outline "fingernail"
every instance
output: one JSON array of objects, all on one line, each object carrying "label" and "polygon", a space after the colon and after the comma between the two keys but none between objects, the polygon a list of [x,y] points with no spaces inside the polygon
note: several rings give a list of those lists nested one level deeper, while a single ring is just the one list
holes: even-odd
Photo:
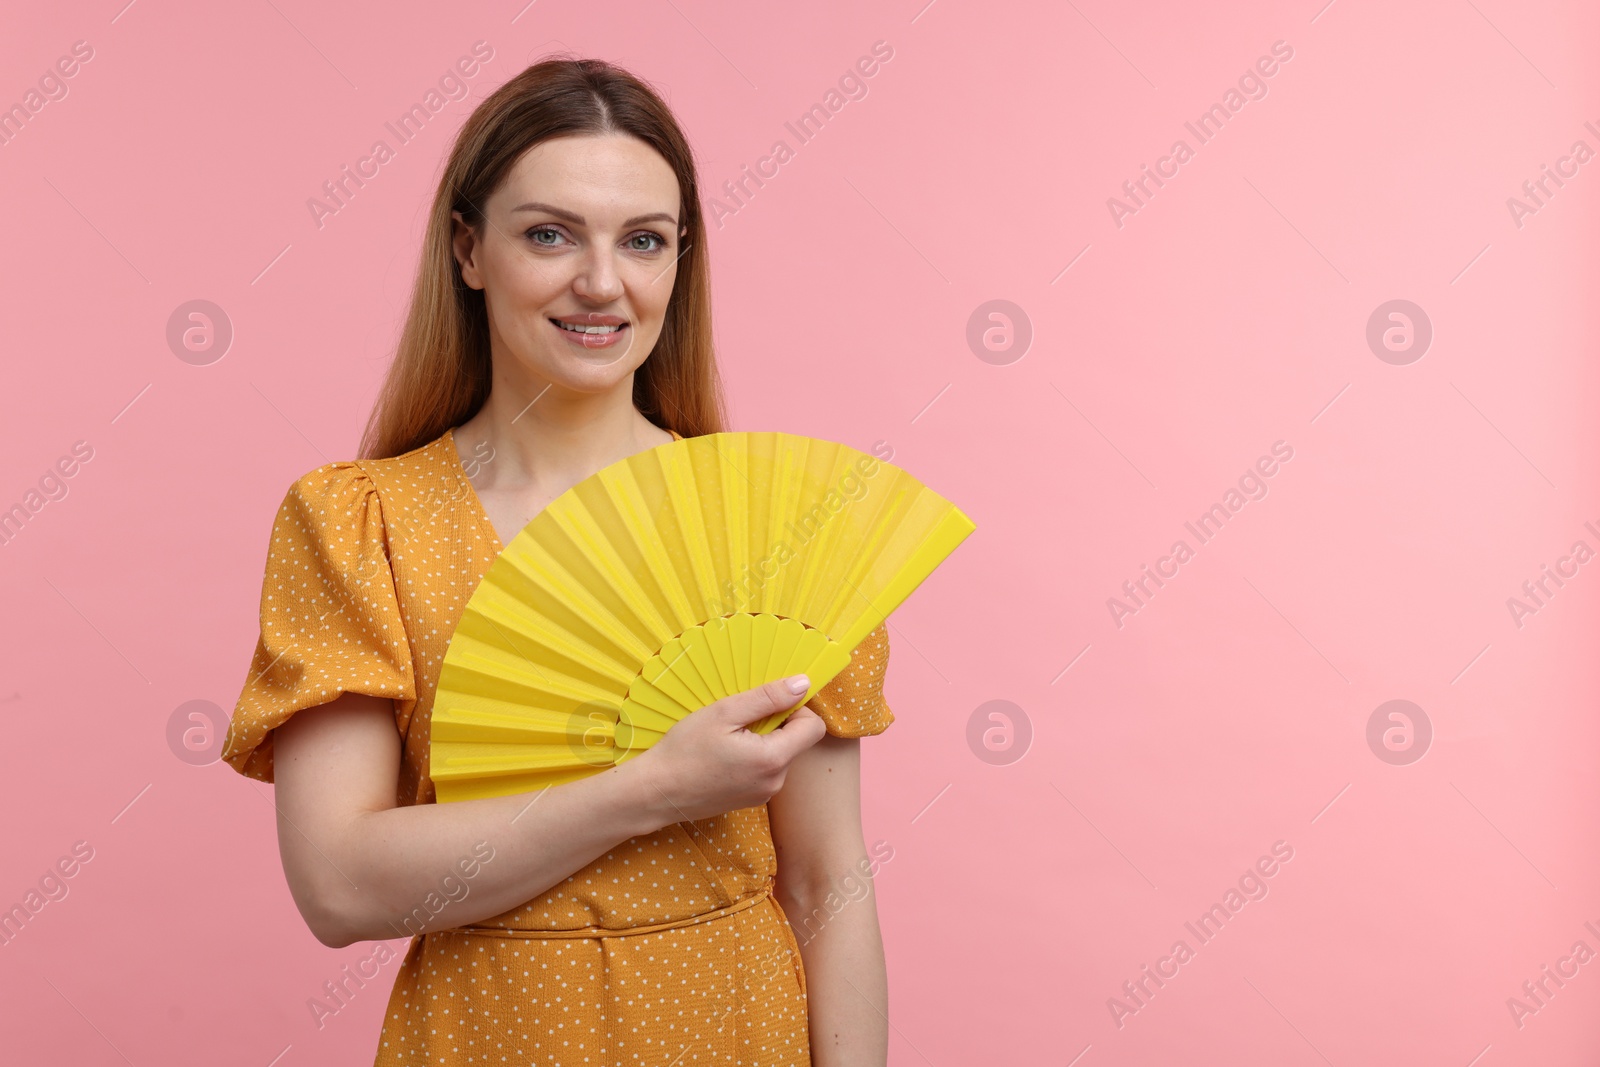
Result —
[{"label": "fingernail", "polygon": [[803,674],[799,674],[786,679],[786,683],[791,692],[798,694],[804,693],[809,687],[809,679],[807,675]]}]

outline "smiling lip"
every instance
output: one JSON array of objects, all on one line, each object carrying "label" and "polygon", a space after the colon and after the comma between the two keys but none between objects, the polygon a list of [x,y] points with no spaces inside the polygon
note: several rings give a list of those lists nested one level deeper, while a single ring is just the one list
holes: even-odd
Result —
[{"label": "smiling lip", "polygon": [[588,349],[604,348],[616,344],[630,324],[619,316],[594,313],[585,313],[571,316],[551,317],[549,321],[569,342]]}]

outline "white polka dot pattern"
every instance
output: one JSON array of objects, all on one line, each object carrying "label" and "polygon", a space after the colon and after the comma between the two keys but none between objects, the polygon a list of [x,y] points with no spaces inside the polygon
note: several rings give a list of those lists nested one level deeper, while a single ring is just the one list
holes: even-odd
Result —
[{"label": "white polka dot pattern", "polygon": [[[540,896],[474,927],[415,937],[391,994],[377,1064],[808,1064],[804,976],[791,928],[771,894],[777,862],[763,805],[676,825],[625,842]],[[440,665],[465,603],[502,547],[461,466],[449,432],[430,444],[393,459],[328,464],[292,485],[274,523],[261,600],[261,634],[222,757],[241,774],[272,782],[272,730],[297,712],[353,691],[392,699],[404,745],[397,804],[434,802],[427,766],[429,717]],[[856,648],[851,664],[808,702],[834,736],[859,737],[880,733],[894,721],[882,692],[890,647],[882,624]]]}]

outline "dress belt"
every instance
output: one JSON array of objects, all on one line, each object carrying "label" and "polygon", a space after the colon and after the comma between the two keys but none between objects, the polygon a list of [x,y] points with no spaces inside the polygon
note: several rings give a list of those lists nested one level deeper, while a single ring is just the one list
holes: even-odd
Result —
[{"label": "dress belt", "polygon": [[682,919],[647,925],[618,929],[592,926],[567,930],[546,930],[509,928],[482,926],[466,926],[439,931],[437,933],[525,939],[582,938],[607,938],[648,934],[712,921],[749,909],[769,898],[773,887],[769,884],[757,893],[721,908]]}]

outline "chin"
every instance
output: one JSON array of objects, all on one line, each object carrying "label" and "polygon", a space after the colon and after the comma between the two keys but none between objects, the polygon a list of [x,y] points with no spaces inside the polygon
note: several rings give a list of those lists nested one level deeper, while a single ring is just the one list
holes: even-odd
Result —
[{"label": "chin", "polygon": [[537,358],[517,360],[532,374],[550,381],[554,386],[584,393],[600,393],[616,387],[627,379],[643,360],[634,358],[632,353],[616,353],[606,350],[598,350],[587,359],[569,352],[543,353]]}]

